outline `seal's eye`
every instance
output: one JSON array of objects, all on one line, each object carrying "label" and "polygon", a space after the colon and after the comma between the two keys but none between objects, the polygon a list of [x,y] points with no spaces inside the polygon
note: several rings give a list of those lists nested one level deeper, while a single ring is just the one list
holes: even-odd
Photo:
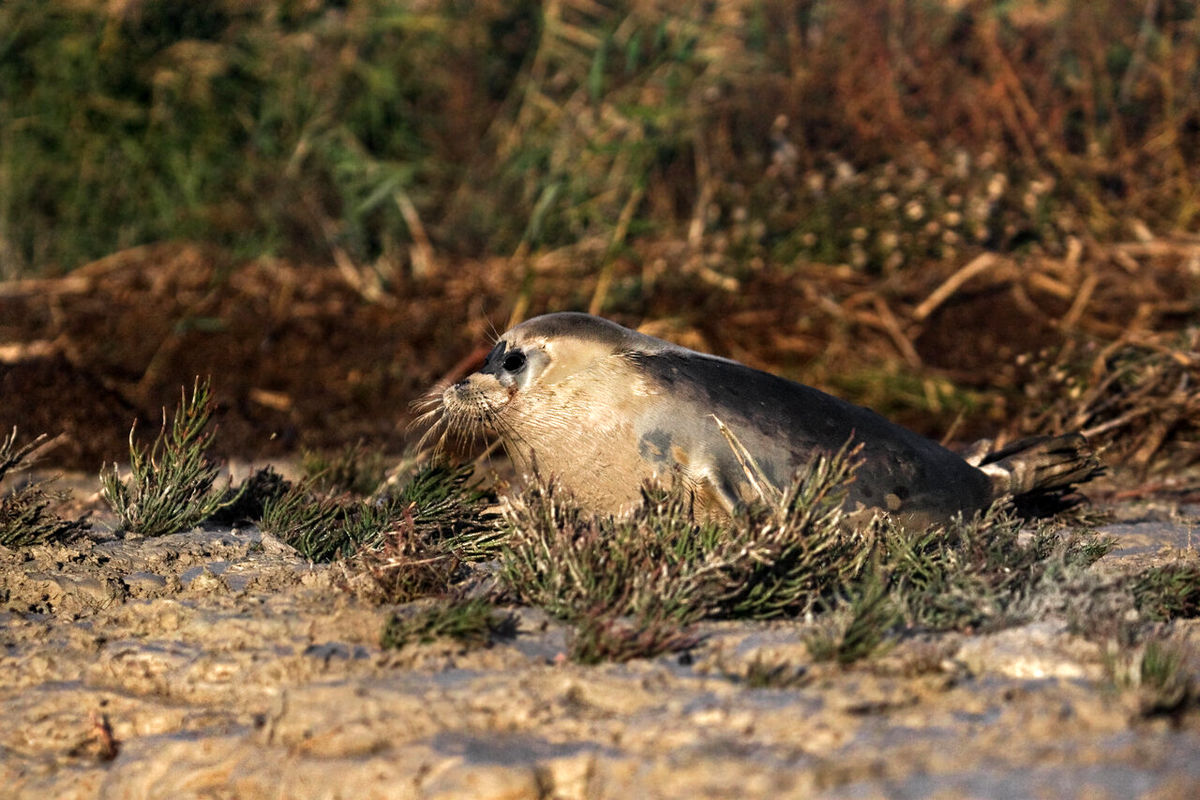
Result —
[{"label": "seal's eye", "polygon": [[508,372],[513,373],[520,371],[526,364],[526,357],[522,352],[514,351],[505,356],[501,365],[504,370]]}]

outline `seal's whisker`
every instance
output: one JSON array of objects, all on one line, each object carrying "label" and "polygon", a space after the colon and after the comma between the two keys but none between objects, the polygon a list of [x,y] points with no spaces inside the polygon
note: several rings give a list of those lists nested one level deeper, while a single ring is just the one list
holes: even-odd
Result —
[{"label": "seal's whisker", "polygon": [[446,411],[443,405],[437,405],[419,414],[411,420],[408,427],[414,429],[423,425],[432,424],[445,417]]},{"label": "seal's whisker", "polygon": [[497,417],[494,424],[498,434],[505,444],[505,448],[511,458],[514,454],[526,450],[532,451],[533,447],[530,441],[508,421]]},{"label": "seal's whisker", "polygon": [[502,440],[498,438],[490,443],[487,447],[473,462],[473,466],[477,468],[486,460],[490,461],[490,457],[495,450],[502,445]]},{"label": "seal's whisker", "polygon": [[430,392],[415,400],[410,403],[410,409],[414,411],[424,411],[433,407],[440,406],[443,402],[441,392]]},{"label": "seal's whisker", "polygon": [[485,314],[484,319],[487,324],[489,331],[490,343],[493,345],[497,343],[502,337],[496,328],[490,316]]},{"label": "seal's whisker", "polygon": [[425,428],[417,444],[418,451],[422,451],[434,437],[439,436],[433,449],[436,454],[441,452],[440,444],[444,439],[444,432],[449,424],[448,413],[440,394],[435,396],[431,394],[421,400],[414,402],[414,408],[418,403],[423,403],[424,410],[411,420],[407,427],[410,432]]},{"label": "seal's whisker", "polygon": [[439,417],[431,424],[426,429],[420,438],[417,445],[418,451],[424,450],[431,440],[437,435],[437,440],[433,448],[435,453],[441,452],[440,444],[444,441],[446,430],[445,421],[444,417]]}]

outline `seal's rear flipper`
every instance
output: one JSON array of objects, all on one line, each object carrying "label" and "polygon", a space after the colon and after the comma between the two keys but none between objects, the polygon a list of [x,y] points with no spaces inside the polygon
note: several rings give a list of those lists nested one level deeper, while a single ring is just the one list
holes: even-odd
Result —
[{"label": "seal's rear flipper", "polygon": [[1036,437],[1020,440],[984,457],[978,467],[990,477],[995,499],[1009,494],[1020,510],[1027,510],[1034,514],[1051,512],[1075,505],[1079,499],[1070,497],[1073,488],[1102,474],[1105,470],[1081,434],[1073,433],[1054,437]]}]

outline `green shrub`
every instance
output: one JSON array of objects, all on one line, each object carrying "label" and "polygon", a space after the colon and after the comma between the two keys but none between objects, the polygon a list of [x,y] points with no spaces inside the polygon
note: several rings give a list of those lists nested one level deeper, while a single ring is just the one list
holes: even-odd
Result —
[{"label": "green shrub", "polygon": [[136,426],[130,430],[130,477],[122,480],[117,465],[101,470],[102,496],[119,516],[122,529],[148,536],[159,536],[187,530],[237,501],[238,495],[213,486],[220,470],[206,455],[213,435],[208,429],[212,411],[209,381],[196,379],[190,399],[185,391],[169,427],[165,408],[160,433],[148,448],[137,444],[134,437]]},{"label": "green shrub", "polygon": [[[82,533],[90,526],[85,517],[67,521],[49,510],[51,506],[66,499],[66,494],[53,489],[53,478],[26,482],[0,494],[0,545],[14,548],[43,543],[67,541]],[[32,465],[38,450],[48,438],[43,434],[22,445],[17,445],[17,431],[14,427],[9,435],[0,440],[0,486],[10,472],[28,470]]]}]

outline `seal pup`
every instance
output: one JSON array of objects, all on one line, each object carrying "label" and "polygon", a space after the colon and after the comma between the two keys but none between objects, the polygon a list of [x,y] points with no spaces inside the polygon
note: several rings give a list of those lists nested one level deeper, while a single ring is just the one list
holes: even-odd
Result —
[{"label": "seal pup", "polygon": [[439,419],[427,435],[473,437],[483,432],[497,434],[518,467],[556,479],[585,509],[619,514],[636,506],[645,481],[683,482],[699,515],[710,518],[728,517],[738,505],[758,500],[761,489],[743,462],[750,458],[757,473],[779,490],[818,453],[832,454],[851,441],[857,446],[859,463],[844,505],[850,513],[886,511],[908,524],[926,526],[983,510],[999,497],[1063,491],[1098,474],[1100,467],[1080,434],[1026,440],[969,462],[955,453],[871,411],[825,393],[730,360],[693,351],[584,313],[553,313],[531,319],[502,334],[478,371],[441,391],[439,407],[430,412]]}]

